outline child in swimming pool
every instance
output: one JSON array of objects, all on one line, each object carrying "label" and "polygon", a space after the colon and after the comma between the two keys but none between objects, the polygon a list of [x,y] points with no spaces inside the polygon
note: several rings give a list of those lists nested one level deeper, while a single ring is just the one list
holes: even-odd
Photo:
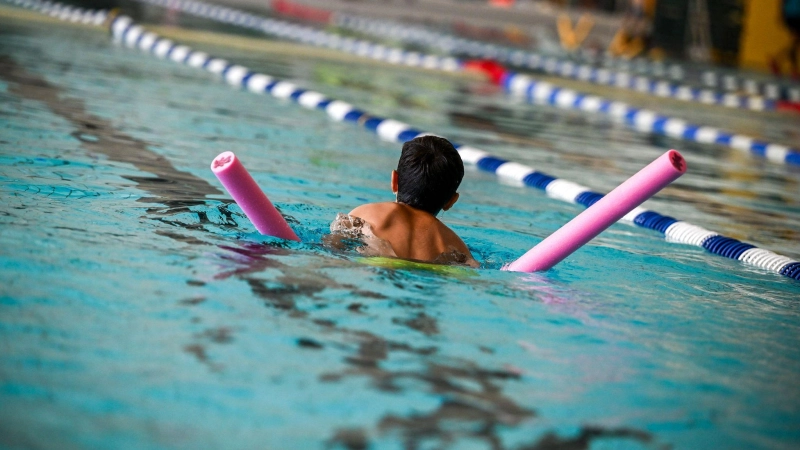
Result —
[{"label": "child in swimming pool", "polygon": [[448,211],[460,197],[457,191],[464,174],[464,166],[459,154],[450,142],[438,136],[422,136],[405,143],[396,169],[391,172],[391,187],[396,196],[396,202],[384,202],[361,205],[350,212],[348,217],[340,213],[331,225],[332,232],[360,238],[366,246],[360,252],[370,256],[395,256],[399,258],[436,263],[456,263],[479,267],[462,240],[436,217],[441,210]]}]

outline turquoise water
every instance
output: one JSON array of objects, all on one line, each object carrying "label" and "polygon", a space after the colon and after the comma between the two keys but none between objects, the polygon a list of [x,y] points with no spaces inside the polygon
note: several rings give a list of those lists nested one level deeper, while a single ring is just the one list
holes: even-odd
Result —
[{"label": "turquoise water", "polygon": [[[389,178],[400,148],[359,129],[282,101],[234,90],[205,73],[113,46],[102,31],[2,21],[0,51],[0,444],[4,448],[440,448],[794,448],[799,444],[800,286],[795,281],[687,246],[668,243],[655,232],[617,224],[548,273],[528,275],[496,271],[582,210],[540,192],[497,182],[496,176],[467,169],[459,203],[441,218],[462,236],[484,268],[453,277],[424,271],[393,270],[361,264],[355,254],[333,252],[320,244],[334,215],[364,202],[390,199]],[[600,117],[515,103],[479,82],[420,72],[326,60],[239,52],[216,47],[214,53],[375,112],[605,192],[670,147],[682,149],[691,171],[645,206],[651,209],[800,259],[798,183],[800,172],[723,149],[645,136]],[[222,190],[208,168],[212,158],[226,149],[236,152],[307,244],[291,244],[261,237]],[[789,136],[786,122],[754,119],[765,134]],[[680,110],[695,122],[702,111]]]}]

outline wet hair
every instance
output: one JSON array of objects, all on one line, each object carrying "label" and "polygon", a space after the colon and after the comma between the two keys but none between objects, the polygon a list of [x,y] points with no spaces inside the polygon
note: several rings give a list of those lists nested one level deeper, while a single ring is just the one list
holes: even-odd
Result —
[{"label": "wet hair", "polygon": [[423,136],[411,140],[404,143],[397,168],[398,180],[398,188],[397,201],[413,207],[437,215],[457,191],[464,174],[464,165],[458,152],[448,140],[437,136]]}]

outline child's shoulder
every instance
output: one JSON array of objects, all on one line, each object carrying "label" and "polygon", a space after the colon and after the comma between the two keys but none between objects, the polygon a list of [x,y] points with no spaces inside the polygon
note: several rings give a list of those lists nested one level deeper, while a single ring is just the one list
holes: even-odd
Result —
[{"label": "child's shoulder", "polygon": [[361,205],[357,207],[351,212],[362,211],[372,211],[387,210],[392,208],[396,206],[397,204],[393,202],[378,202],[374,203],[369,203]]},{"label": "child's shoulder", "polygon": [[396,203],[390,202],[380,202],[376,203],[370,203],[358,206],[349,213],[349,215],[362,218],[369,221],[367,217],[376,217],[385,215],[391,212],[396,207]]}]

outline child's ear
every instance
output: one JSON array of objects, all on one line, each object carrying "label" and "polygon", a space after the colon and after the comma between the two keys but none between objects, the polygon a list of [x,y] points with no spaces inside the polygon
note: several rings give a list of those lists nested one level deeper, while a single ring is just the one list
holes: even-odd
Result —
[{"label": "child's ear", "polygon": [[397,195],[398,189],[398,175],[396,170],[392,170],[391,175],[391,188],[393,193]]},{"label": "child's ear", "polygon": [[442,209],[445,211],[449,210],[457,201],[459,198],[459,194],[455,193],[448,202],[444,205]]}]

